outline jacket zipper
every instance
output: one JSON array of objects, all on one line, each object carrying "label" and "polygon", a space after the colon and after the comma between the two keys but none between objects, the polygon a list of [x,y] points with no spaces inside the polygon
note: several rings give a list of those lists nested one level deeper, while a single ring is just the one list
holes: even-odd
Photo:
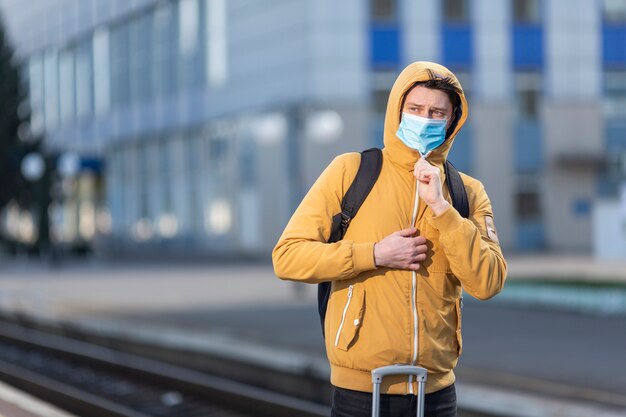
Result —
[{"label": "jacket zipper", "polygon": [[343,311],[342,318],[341,322],[338,329],[335,340],[335,347],[339,346],[338,345],[339,339],[345,320],[352,296],[353,290],[353,285],[350,285],[348,291],[348,295],[346,304]]},{"label": "jacket zipper", "polygon": [[[413,348],[414,349],[411,361],[411,365],[415,365],[417,360],[418,352],[418,314],[416,301],[417,283],[417,271],[412,271],[412,292],[411,296],[414,325]],[[419,200],[418,183],[416,179],[415,186],[415,198],[411,223],[410,227],[414,226],[416,221],[419,205]],[[409,393],[413,395],[413,376],[409,375]]]}]

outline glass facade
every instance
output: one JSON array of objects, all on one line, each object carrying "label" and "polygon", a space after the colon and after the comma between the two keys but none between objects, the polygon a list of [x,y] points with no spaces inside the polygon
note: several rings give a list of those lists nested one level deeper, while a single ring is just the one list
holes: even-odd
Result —
[{"label": "glass facade", "polygon": [[125,110],[129,106],[157,99],[166,99],[207,87],[221,86],[227,78],[224,0],[181,0],[160,2],[138,13],[100,25],[89,34],[73,40],[68,45],[59,45],[28,57],[28,71],[31,103],[36,129],[40,123],[42,129],[50,133],[73,124]]}]

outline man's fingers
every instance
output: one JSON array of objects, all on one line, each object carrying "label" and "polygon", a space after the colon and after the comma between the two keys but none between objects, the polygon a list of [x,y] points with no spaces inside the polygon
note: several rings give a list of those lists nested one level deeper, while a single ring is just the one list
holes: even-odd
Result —
[{"label": "man's fingers", "polygon": [[416,262],[408,265],[408,269],[414,271],[418,271],[420,268],[421,264],[417,262]]},{"label": "man's fingers", "polygon": [[416,163],[414,166],[414,174],[417,178],[424,169],[428,169],[434,167],[424,158],[420,158]]},{"label": "man's fingers", "polygon": [[408,237],[412,237],[417,231],[417,229],[413,227],[410,228],[401,230],[397,232],[396,232],[399,236]]},{"label": "man's fingers", "polygon": [[420,235],[421,236],[415,236],[417,237],[413,238],[413,244],[416,246],[424,245],[428,242],[427,241],[425,237]]},{"label": "man's fingers", "polygon": [[412,262],[421,261],[425,260],[426,258],[426,253],[424,252],[419,252],[418,250],[414,250],[410,255]]},{"label": "man's fingers", "polygon": [[427,160],[426,158],[421,158],[416,162],[416,166],[425,166],[427,167],[432,166]]},{"label": "man's fingers", "polygon": [[425,259],[426,259],[426,250],[420,250],[420,247],[414,248],[410,255],[413,261],[419,260],[422,261]]},{"label": "man's fingers", "polygon": [[428,250],[428,249],[427,245],[423,244],[424,245],[418,245],[416,248],[416,252],[419,254],[425,254]]}]

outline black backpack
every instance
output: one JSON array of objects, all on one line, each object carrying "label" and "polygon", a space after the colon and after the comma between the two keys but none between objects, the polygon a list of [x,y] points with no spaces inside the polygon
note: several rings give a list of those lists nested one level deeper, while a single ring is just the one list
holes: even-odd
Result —
[{"label": "black backpack", "polygon": [[[360,165],[355,178],[342,200],[341,206],[342,212],[333,216],[330,236],[327,243],[332,243],[342,240],[349,226],[350,222],[356,214],[377,180],[382,168],[382,153],[380,148],[371,148],[362,152]],[[469,218],[469,205],[465,188],[458,170],[447,159],[444,165],[446,179],[453,206],[464,218]],[[322,332],[324,335],[324,324],[326,312],[331,290],[331,282],[318,283],[318,307],[322,328]]]}]

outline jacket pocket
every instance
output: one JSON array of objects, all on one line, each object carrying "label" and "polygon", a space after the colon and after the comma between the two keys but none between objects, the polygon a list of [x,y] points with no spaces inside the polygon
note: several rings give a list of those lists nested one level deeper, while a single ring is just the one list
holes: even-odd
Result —
[{"label": "jacket pocket", "polygon": [[362,324],[364,309],[364,298],[365,294],[364,290],[361,286],[353,284],[349,286],[342,313],[341,320],[336,333],[334,341],[334,346],[340,350],[347,351],[350,345],[355,339]]},{"label": "jacket pocket", "polygon": [[463,295],[456,300],[456,309],[457,321],[456,336],[458,345],[458,349],[457,353],[459,357],[462,354],[463,346],[461,329],[462,319],[462,312],[461,312],[463,305]]}]

